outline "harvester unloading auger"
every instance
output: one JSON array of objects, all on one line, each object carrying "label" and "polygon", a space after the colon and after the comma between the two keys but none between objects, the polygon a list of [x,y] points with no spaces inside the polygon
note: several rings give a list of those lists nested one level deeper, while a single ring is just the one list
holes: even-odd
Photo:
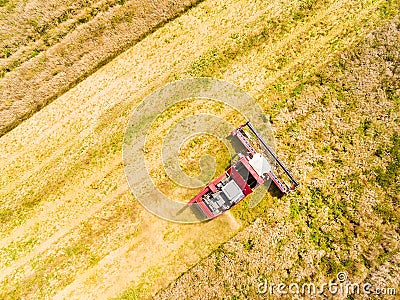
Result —
[{"label": "harvester unloading auger", "polygon": [[[215,218],[231,208],[260,186],[270,179],[282,193],[287,194],[297,188],[298,184],[292,175],[264,140],[254,128],[250,122],[248,122],[232,131],[231,135],[238,140],[243,147],[243,153],[238,151],[238,159],[221,175],[209,183],[202,191],[189,201],[188,205],[208,218]],[[274,173],[268,158],[276,163],[284,173],[279,177],[278,172]],[[283,180],[286,175],[287,181]]]}]

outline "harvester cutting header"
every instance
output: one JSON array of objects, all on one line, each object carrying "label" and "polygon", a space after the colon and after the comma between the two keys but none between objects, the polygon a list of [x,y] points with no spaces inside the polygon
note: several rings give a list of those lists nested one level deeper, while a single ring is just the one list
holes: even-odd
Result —
[{"label": "harvester cutting header", "polygon": [[[242,149],[238,154],[238,159],[221,175],[212,181],[197,195],[189,201],[188,205],[195,211],[197,211],[209,218],[215,218],[231,208],[242,200],[260,186],[271,180],[277,188],[285,195],[297,188],[298,184],[292,175],[264,140],[254,128],[250,122],[248,122],[232,131],[231,136],[238,141]],[[276,162],[278,168],[275,174],[269,161]]]}]

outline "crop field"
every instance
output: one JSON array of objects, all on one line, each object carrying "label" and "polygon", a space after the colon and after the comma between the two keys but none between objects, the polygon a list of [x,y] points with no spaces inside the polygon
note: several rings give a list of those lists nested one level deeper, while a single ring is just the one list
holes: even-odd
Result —
[{"label": "crop field", "polygon": [[124,0],[54,1],[35,1],[1,0],[0,5],[0,79],[0,96],[2,100],[0,104],[0,136],[4,134],[16,126],[122,52],[143,38],[158,27],[177,16],[198,2],[194,0],[149,0],[145,2],[136,0]]},{"label": "crop field", "polygon": [[[83,1],[45,2],[0,0],[0,82],[0,287],[0,299],[147,299],[217,299],[270,298],[256,292],[260,277],[275,283],[326,283],[335,279],[339,272],[346,272],[350,281],[400,289],[400,197],[400,2],[391,0],[335,1],[331,0],[271,1],[252,0],[190,1]],[[247,199],[221,217],[209,222],[189,225],[175,224],[156,217],[143,208],[131,192],[126,181],[122,161],[122,140],[130,115],[142,100],[153,91],[174,80],[205,76],[219,78],[235,84],[253,96],[268,117],[276,138],[276,151],[301,184],[297,192],[281,198],[269,193],[257,207],[249,210]],[[157,185],[165,194],[183,198],[193,196],[196,191],[187,192],[169,182],[160,159],[160,145],[165,132],[180,119],[203,111],[239,121],[228,108],[217,108],[201,101],[184,103],[168,111],[152,127],[146,145],[146,164]],[[195,137],[182,146],[179,158],[187,174],[194,175],[200,171],[197,161],[204,154],[215,155],[218,173],[227,165],[227,153],[217,140]],[[364,299],[363,295],[353,295],[354,299]]]}]

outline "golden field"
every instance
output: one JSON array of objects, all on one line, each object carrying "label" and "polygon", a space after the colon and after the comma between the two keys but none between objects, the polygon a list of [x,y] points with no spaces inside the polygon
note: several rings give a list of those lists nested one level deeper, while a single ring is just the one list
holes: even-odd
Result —
[{"label": "golden field", "polygon": [[[395,1],[243,1],[210,1],[206,0],[181,13],[178,17],[158,27],[123,52],[119,50],[101,68],[80,66],[90,74],[76,85],[60,88],[53,84],[55,99],[0,138],[0,269],[0,298],[10,299],[29,298],[83,299],[100,298],[142,299],[149,298],[245,299],[267,297],[256,293],[257,280],[262,276],[273,282],[325,282],[334,279],[341,270],[354,282],[367,282],[398,288],[400,280],[399,255],[399,140],[399,84],[400,38],[399,3]],[[253,96],[268,116],[276,137],[276,151],[302,185],[288,197],[277,198],[270,194],[254,209],[248,209],[248,199],[222,217],[207,223],[188,225],[175,224],[157,218],[145,210],[131,194],[125,179],[121,156],[123,135],[130,115],[140,102],[154,90],[173,80],[201,76],[211,76],[234,83]],[[23,89],[29,78],[9,84],[13,72],[20,70],[27,76],[22,64],[0,79],[2,95],[13,95],[20,85],[27,98],[21,98],[21,104],[31,108],[38,89]],[[148,159],[157,167],[157,142],[150,139]],[[205,141],[192,157],[198,157],[211,149]],[[0,1],[2,17],[6,15],[12,1]],[[76,6],[76,15],[95,5],[82,1],[82,6]],[[36,81],[40,86],[57,78],[57,73]],[[78,48],[96,51],[78,44],[76,39],[70,51],[79,55]],[[187,115],[195,109],[188,104],[175,117]],[[1,105],[6,108],[11,98],[1,95]],[[14,39],[27,39],[25,31]],[[10,61],[2,57],[2,67]],[[52,74],[45,65],[42,72]]]}]

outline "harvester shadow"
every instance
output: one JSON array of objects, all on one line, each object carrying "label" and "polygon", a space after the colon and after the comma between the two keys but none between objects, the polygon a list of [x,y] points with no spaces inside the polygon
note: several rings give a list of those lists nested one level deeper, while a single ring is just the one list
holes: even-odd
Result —
[{"label": "harvester shadow", "polygon": [[268,193],[270,193],[272,197],[280,199],[281,198],[285,195],[284,193],[277,188],[275,184],[270,184],[269,188],[268,189]]}]

